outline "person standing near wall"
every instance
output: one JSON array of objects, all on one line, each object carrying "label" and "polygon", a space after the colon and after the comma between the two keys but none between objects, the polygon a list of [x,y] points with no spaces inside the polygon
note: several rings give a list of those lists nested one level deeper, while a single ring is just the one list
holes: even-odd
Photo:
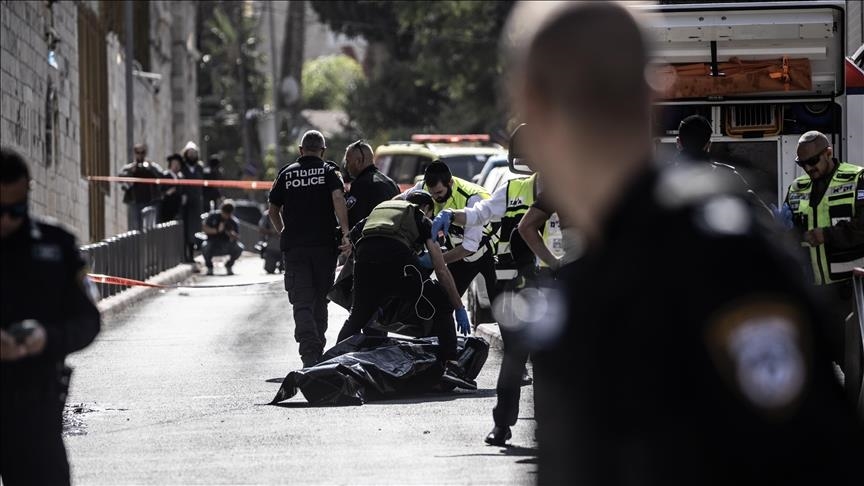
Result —
[{"label": "person standing near wall", "polygon": [[[184,262],[189,263],[194,263],[195,239],[195,233],[201,230],[201,216],[203,211],[202,186],[185,186],[186,201],[182,211],[184,224],[185,245]],[[186,180],[204,179],[203,166],[199,159],[198,146],[190,140],[180,153],[183,158],[182,174]]]},{"label": "person standing near wall", "polygon": [[[184,186],[167,184],[162,187],[163,194],[162,201],[160,205],[159,221],[160,223],[174,220],[181,217],[181,211],[185,197],[185,190]],[[179,154],[175,153],[167,157],[168,169],[164,173],[163,177],[178,180],[183,178],[182,170],[183,162],[183,158]]]},{"label": "person standing near wall", "polygon": [[[127,206],[127,229],[142,231],[142,211],[147,207],[158,203],[160,195],[159,189],[155,184],[137,183],[120,185],[124,192],[123,201]],[[163,176],[161,167],[150,161],[146,160],[147,150],[146,145],[138,143],[133,146],[134,160],[123,167],[119,175],[123,177],[148,178],[159,178]]]}]

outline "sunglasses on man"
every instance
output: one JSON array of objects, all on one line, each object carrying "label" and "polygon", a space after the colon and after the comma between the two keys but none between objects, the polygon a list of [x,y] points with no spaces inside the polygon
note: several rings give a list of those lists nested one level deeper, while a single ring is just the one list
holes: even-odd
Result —
[{"label": "sunglasses on man", "polygon": [[796,160],[797,165],[803,168],[814,166],[819,163],[823,154],[827,151],[827,147],[815,155],[807,159],[803,160]]},{"label": "sunglasses on man", "polygon": [[4,215],[8,214],[11,218],[15,219],[19,219],[25,217],[28,211],[28,205],[26,200],[24,201],[7,205],[0,205],[0,215]]}]

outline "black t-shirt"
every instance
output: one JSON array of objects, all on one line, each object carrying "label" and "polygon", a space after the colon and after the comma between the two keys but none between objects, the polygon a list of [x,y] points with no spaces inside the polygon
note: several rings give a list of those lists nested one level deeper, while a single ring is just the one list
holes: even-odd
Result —
[{"label": "black t-shirt", "polygon": [[602,238],[579,259],[561,269],[558,299],[549,290],[542,309],[555,309],[546,302],[560,302],[566,318],[537,316],[546,323],[541,349],[531,349],[537,375],[549,379],[536,384],[537,423],[550,424],[538,434],[540,483],[623,483],[637,476],[640,484],[847,484],[852,463],[864,453],[852,437],[860,433],[834,377],[823,331],[832,324],[829,308],[819,307],[795,261],[795,250],[767,226],[763,226],[743,197],[720,194],[693,194],[690,175],[676,178],[670,174],[645,173],[626,188],[602,227]]},{"label": "black t-shirt", "polygon": [[280,246],[283,251],[297,247],[337,246],[338,224],[335,214],[332,199],[333,191],[340,190],[344,187],[333,166],[314,156],[302,156],[294,163],[283,168],[277,176],[271,189],[268,200],[272,205],[281,206],[281,213],[285,227],[281,235]]},{"label": "black t-shirt", "polygon": [[87,266],[72,234],[53,223],[36,218],[26,218],[15,232],[0,241],[0,327],[6,330],[15,323],[27,319],[36,319],[44,326],[46,333],[45,347],[41,353],[25,359],[0,364],[0,391],[5,409],[7,399],[17,392],[28,390],[29,395],[21,395],[36,400],[56,399],[57,394],[50,396],[51,391],[56,391],[57,370],[67,354],[83,348],[93,341],[100,328],[100,315],[93,298],[94,286],[80,274]]},{"label": "black t-shirt", "polygon": [[204,223],[209,227],[218,229],[220,224],[224,223],[223,231],[214,235],[208,235],[208,241],[221,242],[226,242],[230,240],[226,232],[231,231],[239,233],[239,223],[237,218],[232,215],[229,219],[223,221],[220,210],[210,212]]},{"label": "black t-shirt", "polygon": [[352,227],[371,213],[375,206],[384,201],[389,200],[399,194],[399,189],[395,182],[379,171],[375,166],[371,165],[365,169],[352,181],[350,191],[345,195],[348,208],[349,224]]}]

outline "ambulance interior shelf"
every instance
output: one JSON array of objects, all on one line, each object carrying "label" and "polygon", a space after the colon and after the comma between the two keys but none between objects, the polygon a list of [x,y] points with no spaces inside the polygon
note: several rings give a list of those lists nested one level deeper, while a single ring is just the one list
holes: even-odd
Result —
[{"label": "ambulance interior shelf", "polygon": [[666,101],[741,99],[758,99],[832,98],[843,94],[844,44],[842,2],[811,1],[774,3],[675,5],[650,5],[639,8],[654,53],[652,83]]}]

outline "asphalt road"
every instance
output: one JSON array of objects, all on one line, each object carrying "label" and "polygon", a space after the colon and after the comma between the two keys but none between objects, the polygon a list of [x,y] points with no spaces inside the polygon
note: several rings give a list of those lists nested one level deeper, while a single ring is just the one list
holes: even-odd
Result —
[{"label": "asphalt road", "polygon": [[[519,421],[509,448],[487,446],[482,439],[492,426],[491,411],[500,356],[494,349],[478,379],[478,391],[431,395],[345,407],[311,407],[300,394],[282,406],[268,405],[286,374],[300,366],[289,303],[280,276],[265,275],[260,258],[246,254],[235,267],[236,277],[218,275],[225,270],[217,265],[215,277],[198,277],[198,284],[264,283],[256,286],[221,289],[167,290],[110,318],[94,344],[68,359],[75,368],[67,410],[67,446],[75,484],[530,484],[536,473],[532,387],[524,387]],[[332,344],[348,312],[331,303],[328,343]]]}]

